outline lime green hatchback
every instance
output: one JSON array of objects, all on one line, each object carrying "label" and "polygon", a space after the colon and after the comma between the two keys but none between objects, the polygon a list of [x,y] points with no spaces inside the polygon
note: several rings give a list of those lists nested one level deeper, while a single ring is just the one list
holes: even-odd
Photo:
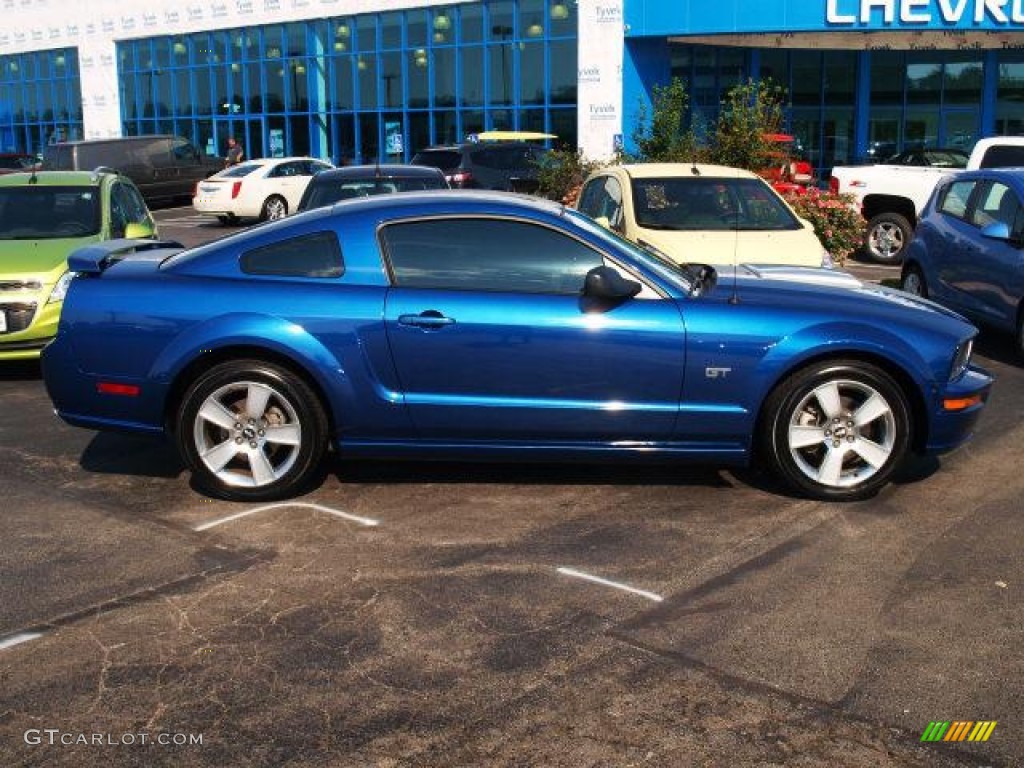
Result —
[{"label": "lime green hatchback", "polygon": [[15,173],[0,176],[0,361],[36,358],[55,333],[63,300],[74,274],[68,271],[67,258],[77,248],[104,240],[123,238],[156,238],[157,232],[155,222],[137,188],[127,177],[105,169],[100,171]]}]

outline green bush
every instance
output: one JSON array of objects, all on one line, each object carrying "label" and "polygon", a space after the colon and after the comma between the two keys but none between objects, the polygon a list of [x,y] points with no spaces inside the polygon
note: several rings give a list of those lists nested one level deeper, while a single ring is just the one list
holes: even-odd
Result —
[{"label": "green bush", "polygon": [[699,160],[697,140],[692,130],[685,127],[689,102],[683,81],[674,77],[668,86],[655,85],[652,92],[652,114],[649,119],[646,108],[642,105],[632,137],[636,150],[634,155],[625,154],[619,159],[624,162],[692,162]]},{"label": "green bush", "polygon": [[539,167],[538,176],[539,185],[537,195],[562,202],[567,205],[575,205],[583,182],[589,174],[601,166],[601,163],[587,160],[579,150],[555,149],[546,154]]},{"label": "green bush", "polygon": [[861,247],[865,232],[865,223],[855,206],[855,198],[848,194],[839,195],[812,187],[801,193],[789,193],[783,195],[799,216],[807,220],[813,225],[815,233],[836,264],[840,266],[844,264],[848,256]]}]

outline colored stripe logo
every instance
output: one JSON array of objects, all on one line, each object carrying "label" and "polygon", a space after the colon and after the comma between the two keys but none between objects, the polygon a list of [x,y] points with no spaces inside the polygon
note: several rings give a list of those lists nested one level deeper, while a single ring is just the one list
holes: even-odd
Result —
[{"label": "colored stripe logo", "polygon": [[965,741],[976,742],[988,741],[998,721],[932,721],[923,733],[920,740],[924,742],[961,742]]}]

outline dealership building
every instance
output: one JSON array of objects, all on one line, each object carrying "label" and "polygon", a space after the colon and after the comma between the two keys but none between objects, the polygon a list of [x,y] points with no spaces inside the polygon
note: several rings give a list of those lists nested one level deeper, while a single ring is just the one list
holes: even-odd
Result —
[{"label": "dealership building", "polygon": [[914,145],[969,147],[981,136],[1024,133],[1024,0],[478,0],[450,2],[387,0],[50,0],[0,0],[0,151],[39,152],[44,145],[66,139],[157,133],[185,135],[210,155],[223,155],[229,134],[241,138],[250,156],[311,155],[339,162],[402,161],[426,145],[455,142],[488,130],[540,131],[595,158],[609,157],[619,145],[629,146],[640,115],[649,113],[652,90],[678,76],[688,88],[692,122],[698,129],[713,123],[725,92],[749,78],[770,79],[786,89],[786,126],[819,169]]}]

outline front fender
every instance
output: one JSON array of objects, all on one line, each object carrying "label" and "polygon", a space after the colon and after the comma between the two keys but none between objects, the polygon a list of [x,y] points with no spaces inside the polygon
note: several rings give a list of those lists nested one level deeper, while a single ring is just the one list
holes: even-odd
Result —
[{"label": "front fender", "polygon": [[846,321],[820,324],[806,328],[782,339],[769,350],[756,370],[754,390],[757,406],[751,410],[756,413],[772,389],[786,376],[816,360],[824,358],[867,357],[884,361],[890,370],[896,369],[917,388],[917,393],[907,393],[912,397],[916,394],[926,400],[938,391],[936,367],[944,364],[938,360],[936,351],[932,351],[930,360],[919,348],[909,344],[896,334],[874,325]]}]

